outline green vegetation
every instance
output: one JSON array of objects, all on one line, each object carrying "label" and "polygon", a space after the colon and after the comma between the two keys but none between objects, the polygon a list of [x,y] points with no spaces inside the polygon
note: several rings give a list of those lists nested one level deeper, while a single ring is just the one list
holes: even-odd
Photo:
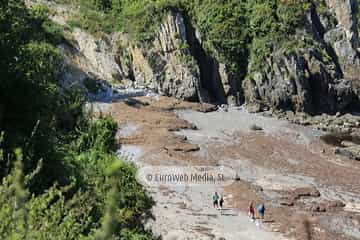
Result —
[{"label": "green vegetation", "polygon": [[112,15],[108,11],[111,5],[109,6],[110,0],[54,0],[54,2],[61,4],[67,4],[72,6],[77,9],[77,13],[70,18],[67,23],[72,28],[80,28],[86,30],[92,34],[97,35],[101,35],[102,32],[109,33],[113,32],[115,29],[116,22]]},{"label": "green vegetation", "polygon": [[[91,19],[94,11],[115,24],[113,29],[129,33],[137,42],[145,42],[152,39],[163,17],[170,11],[180,11],[190,18],[192,22],[202,34],[203,44],[207,51],[215,55],[223,62],[237,75],[244,77],[248,71],[247,67],[249,63],[253,70],[260,68],[266,58],[269,54],[282,47],[297,29],[304,27],[306,13],[310,11],[311,7],[318,7],[321,12],[324,8],[324,2],[320,1],[313,5],[308,1],[300,0],[295,1],[277,0],[221,0],[217,1],[209,0],[196,1],[190,0],[94,0],[88,1],[74,0],[75,4],[80,4],[83,21],[76,21],[82,28],[102,31],[98,24],[105,21],[94,21],[94,25],[90,27],[85,19]],[[105,32],[111,29],[103,28]],[[298,40],[292,43],[299,43]]]},{"label": "green vegetation", "polygon": [[96,80],[89,78],[85,78],[83,82],[85,87],[86,87],[86,89],[91,93],[95,93],[93,94],[97,93],[100,88],[99,84]]},{"label": "green vegetation", "polygon": [[[57,81],[58,71],[63,61],[55,45],[64,40],[64,28],[48,20],[52,10],[42,5],[35,5],[30,10],[25,7],[24,0],[5,0],[0,2],[0,165],[0,218],[0,239],[152,239],[151,235],[145,231],[142,222],[150,216],[149,210],[153,204],[143,188],[135,179],[136,170],[134,166],[118,159],[114,153],[116,146],[114,138],[117,126],[111,118],[90,119],[82,112],[83,98],[79,92],[59,91]],[[327,13],[323,0],[312,4],[304,0],[127,0],[52,0],[57,3],[73,5],[79,11],[67,22],[72,27],[79,27],[97,35],[117,31],[127,32],[138,44],[148,43],[153,39],[162,20],[169,11],[180,11],[201,33],[203,48],[228,66],[234,75],[242,78],[261,68],[266,58],[278,49],[289,55],[307,47],[321,48],[308,37],[305,21],[306,14],[314,7],[331,22],[335,21]],[[96,92],[99,86],[93,81],[87,78],[84,83],[89,92]],[[185,55],[179,60],[191,66],[195,66],[193,57]],[[151,65],[156,66],[156,55],[149,53]],[[178,47],[185,52],[190,46],[184,42]],[[196,67],[191,70],[195,73],[199,71]],[[255,130],[259,127],[251,126]]]},{"label": "green vegetation", "polygon": [[76,92],[59,91],[57,84],[57,74],[62,61],[59,52],[55,46],[61,38],[61,27],[51,24],[47,17],[49,13],[48,9],[41,6],[35,6],[29,11],[25,6],[24,1],[14,0],[7,0],[0,2],[0,123],[0,218],[0,239],[54,239],[58,240],[79,239],[152,239],[151,235],[144,230],[142,223],[150,215],[149,210],[153,204],[143,188],[135,179],[136,170],[134,166],[118,159],[114,153],[116,146],[114,138],[118,126],[111,118],[105,117],[90,119],[84,115],[82,110],[83,96]]}]

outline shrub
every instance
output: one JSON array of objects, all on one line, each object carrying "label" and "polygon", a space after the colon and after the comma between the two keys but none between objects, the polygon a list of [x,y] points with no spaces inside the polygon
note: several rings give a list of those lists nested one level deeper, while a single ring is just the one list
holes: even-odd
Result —
[{"label": "shrub", "polygon": [[[128,238],[151,239],[151,235],[145,232],[141,220],[147,216],[152,203],[146,192],[135,178],[136,168],[117,158],[113,152],[116,148],[115,135],[117,127],[115,122],[109,117],[92,120],[87,120],[82,112],[83,99],[78,92],[58,91],[57,80],[57,72],[61,63],[61,57],[52,39],[57,31],[55,26],[47,26],[47,10],[41,7],[35,7],[30,14],[23,1],[10,0],[0,2],[0,23],[2,31],[0,35],[0,88],[1,116],[0,155],[0,239],[54,239],[58,240],[79,239],[95,239],[95,234],[100,231],[100,223],[107,209],[113,209],[115,226],[111,235],[119,239],[123,233]],[[107,171],[112,164],[119,165],[114,171]],[[104,222],[103,228],[107,229],[107,225],[113,222]],[[117,201],[110,201],[113,197]]]},{"label": "shrub", "polygon": [[82,132],[77,141],[76,145],[77,152],[84,152],[90,149],[95,149],[107,153],[111,152],[116,150],[115,136],[117,129],[117,125],[115,121],[109,117],[101,117],[100,119],[95,121],[91,121],[85,132]]},{"label": "shrub", "polygon": [[90,93],[95,93],[93,94],[97,93],[100,88],[100,87],[97,81],[91,78],[85,78],[83,82],[85,87]]}]

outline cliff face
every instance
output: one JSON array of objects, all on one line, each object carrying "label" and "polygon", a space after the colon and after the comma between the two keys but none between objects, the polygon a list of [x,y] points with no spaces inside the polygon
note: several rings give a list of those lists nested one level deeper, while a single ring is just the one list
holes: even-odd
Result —
[{"label": "cliff face", "polygon": [[[102,34],[103,35],[95,37],[78,27],[67,31],[67,42],[61,43],[59,47],[64,58],[60,79],[60,84],[64,87],[83,86],[85,81],[89,79],[114,83],[119,83],[125,87],[145,87],[153,89],[161,94],[186,100],[219,103],[225,103],[229,100],[233,102],[237,91],[235,78],[231,76],[225,65],[206,52],[202,46],[200,34],[191,23],[191,19],[183,13],[174,10],[169,12],[163,19],[154,39],[150,42],[139,44],[135,42],[125,33]],[[40,1],[29,1],[29,5],[36,3],[46,4],[56,13],[50,17],[55,22],[64,26],[73,13],[67,6],[39,0]]]},{"label": "cliff face", "polygon": [[[222,62],[215,51],[210,52],[205,49],[201,34],[189,16],[182,11],[168,10],[159,27],[153,40],[140,44],[134,42],[126,33],[116,33],[95,38],[81,29],[76,28],[70,32],[72,40],[60,46],[65,58],[64,70],[62,76],[63,86],[69,86],[80,80],[89,78],[121,83],[125,86],[138,86],[149,87],[164,95],[192,101],[239,104],[246,103],[248,107],[256,111],[270,108],[312,113],[345,111],[358,105],[359,101],[360,60],[358,50],[359,41],[357,27],[357,0],[326,0],[326,10],[321,11],[313,4],[306,14],[305,26],[293,36],[298,42],[313,41],[315,46],[301,46],[291,50],[280,48],[274,49],[271,55],[262,60],[261,68],[254,68],[250,60],[245,76],[238,76],[230,71],[228,65]],[[62,25],[66,21],[66,13],[58,11],[53,18]],[[55,9],[59,10],[59,5],[52,5]]]},{"label": "cliff face", "polygon": [[360,75],[359,54],[357,49],[358,45],[357,18],[356,20],[357,8],[357,1],[353,0],[338,1],[328,0],[326,2],[328,9],[328,13],[332,14],[337,23],[334,27],[328,25],[314,7],[308,15],[307,20],[307,36],[319,43],[320,49],[298,49],[292,53],[288,53],[280,50],[272,54],[261,71],[256,71],[252,76],[245,80],[243,84],[246,100],[251,105],[255,106],[259,111],[264,105],[269,107],[314,113],[328,112],[333,113],[346,110],[357,105],[359,101],[358,91],[358,84]]},{"label": "cliff face", "polygon": [[225,103],[227,95],[231,95],[229,76],[224,65],[220,63],[213,57],[207,54],[201,45],[201,41],[190,21],[186,15],[176,11],[171,11],[166,16],[161,24],[154,40],[144,46],[135,46],[130,40],[122,41],[121,47],[123,51],[120,58],[129,57],[130,61],[130,68],[133,72],[134,78],[132,79],[135,85],[147,86],[156,90],[161,94],[187,100],[195,101]]}]

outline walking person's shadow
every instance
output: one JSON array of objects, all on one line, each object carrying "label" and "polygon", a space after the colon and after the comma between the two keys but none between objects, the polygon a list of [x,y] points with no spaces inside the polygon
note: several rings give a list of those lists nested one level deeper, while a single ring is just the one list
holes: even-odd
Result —
[{"label": "walking person's shadow", "polygon": [[235,213],[234,209],[230,208],[222,208],[222,214],[220,215],[225,216],[236,216],[239,215]]}]

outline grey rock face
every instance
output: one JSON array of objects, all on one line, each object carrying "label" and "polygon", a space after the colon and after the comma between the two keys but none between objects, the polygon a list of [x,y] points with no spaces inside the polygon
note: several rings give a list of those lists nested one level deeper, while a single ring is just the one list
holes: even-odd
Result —
[{"label": "grey rock face", "polygon": [[186,35],[186,28],[183,16],[179,13],[175,13],[171,12],[165,19],[161,25],[156,38],[153,44],[153,52],[157,53],[152,56],[157,56],[154,60],[165,64],[156,64],[158,77],[155,80],[154,84],[160,93],[166,95],[188,100],[195,100],[199,97],[197,95],[198,93],[197,88],[200,83],[200,76],[198,68],[194,58],[192,57],[190,53]]},{"label": "grey rock face", "polygon": [[72,39],[71,43],[69,42],[58,45],[64,60],[63,68],[61,73],[60,82],[61,85],[66,88],[76,85],[82,85],[84,80],[88,78],[95,80],[110,81],[118,81],[129,78],[129,69],[127,65],[117,63],[117,54],[116,50],[118,35],[105,35],[101,38],[96,38],[80,29],[74,29],[71,33]]},{"label": "grey rock face", "polygon": [[354,80],[358,80],[360,77],[360,61],[359,54],[357,50],[359,42],[358,40],[357,21],[357,17],[358,5],[356,0],[326,0],[327,4],[330,10],[335,13],[338,24],[336,28],[332,29],[325,34],[324,37],[325,42],[331,46],[334,50],[338,58],[338,61],[342,71],[344,78]]},{"label": "grey rock face", "polygon": [[273,55],[267,62],[267,64],[261,72],[255,72],[252,78],[245,80],[243,84],[246,102],[251,105],[262,103],[272,108],[290,110],[297,112],[306,112],[311,113],[328,112],[335,113],[336,111],[346,109],[356,98],[356,92],[351,81],[344,79],[337,79],[336,66],[333,64],[325,64],[320,53],[313,49],[301,53],[296,53],[288,55],[281,52]]},{"label": "grey rock face", "polygon": [[[224,103],[227,96],[234,95],[234,87],[236,83],[224,64],[220,63],[213,57],[207,54],[202,45],[200,34],[193,27],[190,22],[186,20],[182,14],[178,12],[169,12],[160,26],[154,41],[149,45],[138,48],[133,48],[130,53],[132,61],[132,68],[134,75],[134,81],[137,83],[150,85],[161,94],[187,100],[206,102],[219,102]],[[152,74],[143,74],[147,72]]]},{"label": "grey rock face", "polygon": [[296,55],[286,56],[279,54],[274,56],[267,61],[268,67],[262,72],[255,72],[253,78],[245,81],[244,86],[245,98],[247,103],[251,103],[262,102],[274,108],[296,108],[293,110],[304,110],[310,107],[309,98],[308,96],[309,82],[308,76],[306,70],[306,61],[304,57]]},{"label": "grey rock face", "polygon": [[350,41],[351,42],[353,47],[356,48],[358,44],[357,20],[357,15],[358,8],[357,4],[358,6],[357,0],[326,0],[326,3],[331,11],[334,12],[338,22],[338,26],[337,27],[344,30],[346,35],[346,39]]},{"label": "grey rock face", "polygon": [[[151,88],[162,94],[182,99],[195,101],[237,104],[244,97],[252,111],[262,111],[270,108],[290,110],[299,112],[316,113],[326,112],[331,113],[344,110],[359,102],[360,59],[357,51],[358,43],[357,23],[356,14],[358,6],[356,0],[325,0],[330,14],[321,16],[315,10],[307,13],[308,28],[303,31],[298,31],[296,38],[304,35],[318,42],[320,47],[306,47],[302,49],[297,49],[290,54],[283,50],[276,50],[269,58],[265,60],[261,69],[256,71],[248,67],[248,74],[245,80],[241,80],[239,76],[233,76],[226,65],[220,62],[215,50],[210,54],[204,49],[201,33],[191,23],[191,19],[179,12],[170,11],[163,20],[159,27],[154,40],[143,44],[137,44],[123,32],[96,38],[77,28],[70,32],[72,39],[70,43],[62,44],[60,48],[65,59],[62,77],[63,86],[70,86],[87,78],[99,79],[121,83],[126,86],[141,86]],[[66,17],[67,11],[58,5],[52,3],[52,7],[56,8],[58,13],[51,17],[60,24],[66,24]]]},{"label": "grey rock face", "polygon": [[243,87],[246,102],[255,109],[263,109],[266,105],[272,108],[277,109],[291,110],[296,112],[319,113],[325,112],[332,113],[339,111],[344,111],[358,103],[358,81],[360,77],[360,59],[357,50],[358,42],[357,21],[356,17],[357,9],[357,1],[353,0],[327,0],[326,2],[330,12],[336,17],[337,25],[329,29],[330,24],[322,27],[321,16],[318,16],[316,11],[312,11],[308,17],[308,21],[311,29],[313,39],[317,40],[320,47],[314,48],[297,49],[291,54],[287,54],[286,51],[279,50],[273,53],[269,59],[267,59],[262,69],[251,73],[247,79],[243,81]]}]

